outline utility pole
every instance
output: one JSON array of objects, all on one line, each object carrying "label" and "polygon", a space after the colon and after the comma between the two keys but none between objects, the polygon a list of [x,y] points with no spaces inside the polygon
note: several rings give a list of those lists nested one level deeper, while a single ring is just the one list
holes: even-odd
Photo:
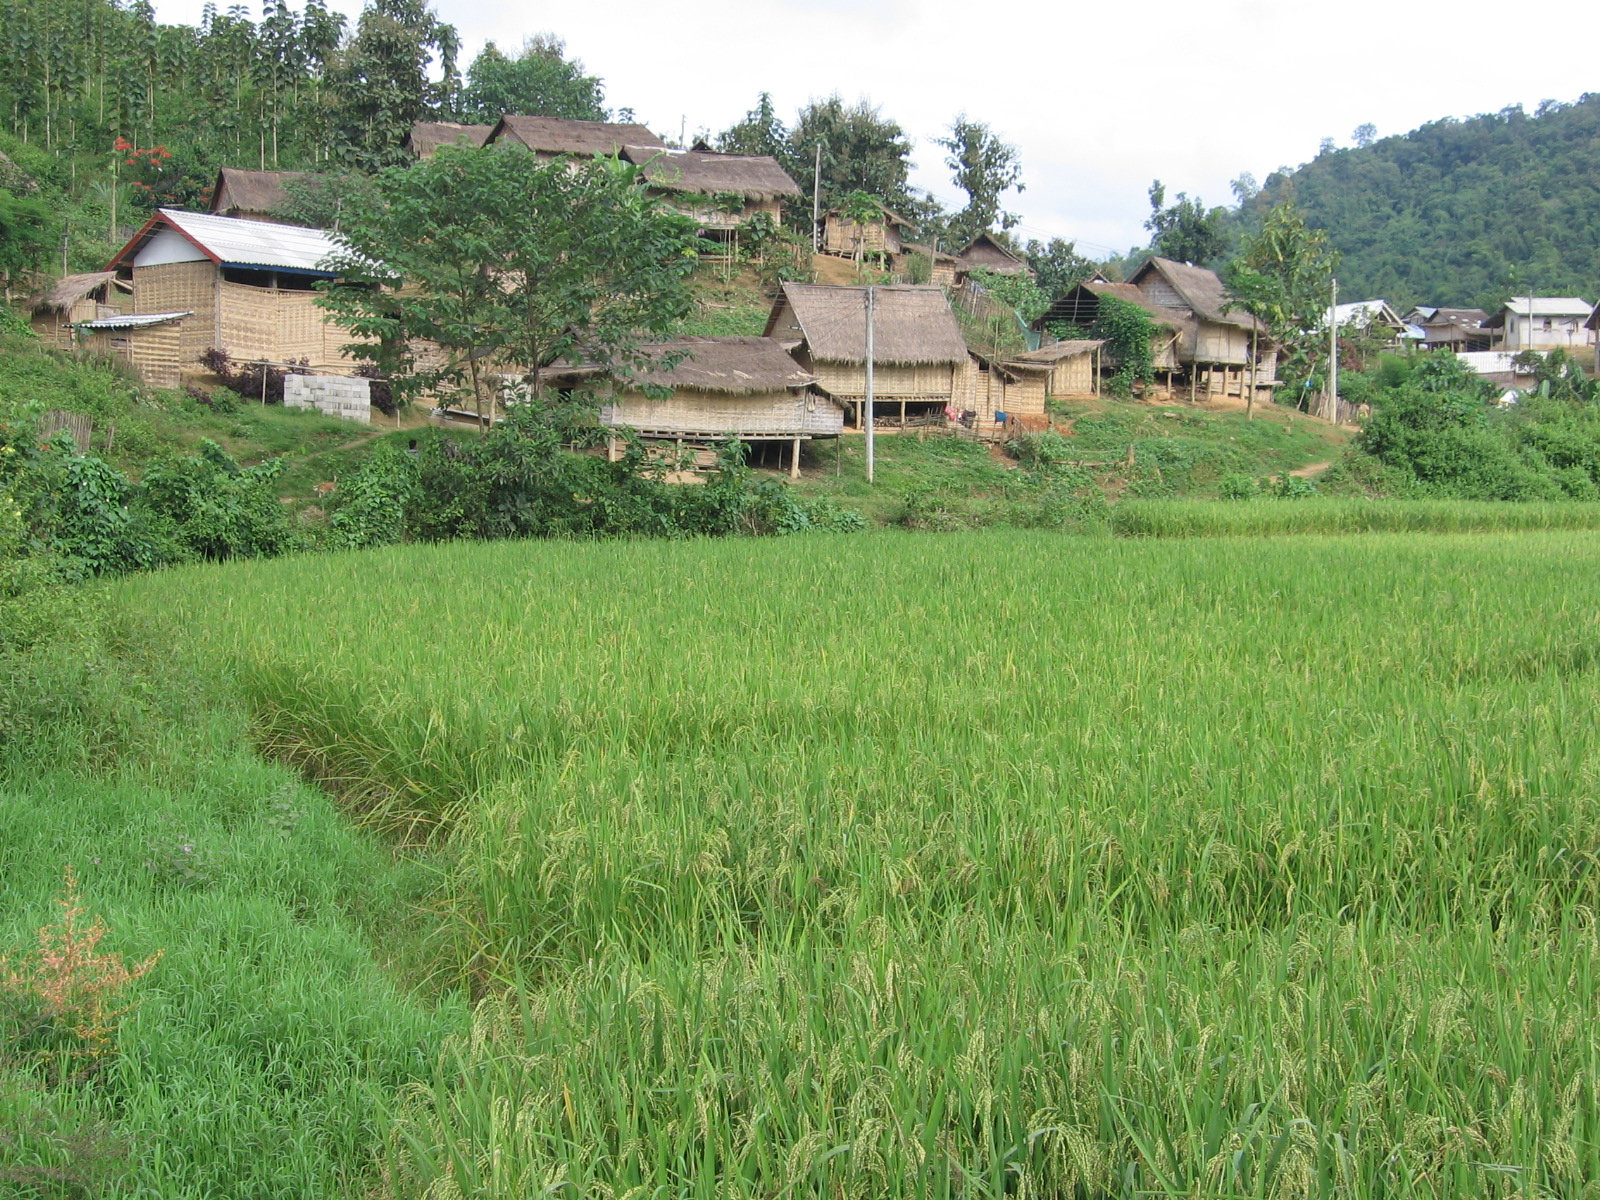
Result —
[{"label": "utility pole", "polygon": [[866,289],[866,346],[864,415],[866,442],[866,478],[869,483],[874,482],[874,428],[875,424],[874,409],[874,355],[875,287],[870,285]]},{"label": "utility pole", "polygon": [[1326,407],[1327,419],[1332,422],[1337,420],[1338,354],[1338,323],[1337,304],[1338,286],[1336,277],[1331,282],[1330,321],[1330,355]]},{"label": "utility pole", "polygon": [[820,138],[816,144],[815,151],[813,194],[813,220],[812,239],[814,256],[819,252],[820,220],[820,170],[822,145]]}]

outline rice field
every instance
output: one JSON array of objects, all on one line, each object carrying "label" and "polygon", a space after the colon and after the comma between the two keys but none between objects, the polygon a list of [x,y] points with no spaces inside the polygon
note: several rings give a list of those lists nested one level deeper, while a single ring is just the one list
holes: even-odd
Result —
[{"label": "rice field", "polygon": [[423,1079],[390,1098],[387,1192],[404,1197],[1581,1196],[1600,1194],[1600,942],[1600,729],[1600,533],[1117,540],[998,531],[960,537],[894,534],[701,543],[515,544],[421,547],[165,573],[119,584],[122,602],[170,616],[238,687],[264,746],[325,779],[355,813],[439,870],[431,954],[439,983],[471,989],[477,1017]]}]

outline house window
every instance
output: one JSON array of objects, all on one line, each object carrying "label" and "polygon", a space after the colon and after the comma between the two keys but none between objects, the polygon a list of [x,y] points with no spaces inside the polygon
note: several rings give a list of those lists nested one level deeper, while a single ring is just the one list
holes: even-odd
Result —
[{"label": "house window", "polygon": [[1543,329],[1550,332],[1553,328],[1553,322],[1551,318],[1545,318],[1543,322]]}]

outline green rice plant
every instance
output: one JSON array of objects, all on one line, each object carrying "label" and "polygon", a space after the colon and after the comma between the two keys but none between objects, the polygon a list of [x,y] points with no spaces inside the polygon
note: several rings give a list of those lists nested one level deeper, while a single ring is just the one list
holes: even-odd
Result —
[{"label": "green rice plant", "polygon": [[[436,868],[434,967],[482,996],[475,1023],[391,1100],[386,1167],[394,1195],[954,1196],[1579,1196],[1600,1173],[1600,1065],[1591,1014],[1600,974],[1600,731],[1600,535],[1555,528],[1515,533],[1378,532],[1336,537],[1086,538],[997,530],[956,538],[895,533],[776,541],[438,546],[185,570],[118,583],[122,606],[169,611],[237,687],[263,746],[332,782],[360,818],[405,838]],[[1490,527],[1482,507],[1400,505],[1421,530]],[[1343,514],[1361,506],[1263,500],[1213,506],[1219,527],[1234,514]],[[1553,524],[1584,519],[1581,505],[1527,511]]]},{"label": "green rice plant", "polygon": [[1290,499],[1263,499],[1247,504],[1185,500],[1130,500],[1111,508],[1112,527],[1119,537],[1266,537],[1301,534],[1426,533],[1512,532],[1550,530],[1587,530],[1600,528],[1600,505],[1574,502],[1508,504],[1496,502],[1444,500],[1377,500],[1307,496]]}]

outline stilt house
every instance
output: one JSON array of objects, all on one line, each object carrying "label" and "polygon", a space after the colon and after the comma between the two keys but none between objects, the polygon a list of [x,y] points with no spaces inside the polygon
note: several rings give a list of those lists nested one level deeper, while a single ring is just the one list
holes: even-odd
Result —
[{"label": "stilt house", "polygon": [[449,122],[432,122],[420,121],[415,123],[401,147],[419,159],[429,159],[443,146],[482,147],[495,127],[487,125],[460,124]]},{"label": "stilt house", "polygon": [[[948,408],[968,406],[970,361],[963,335],[943,290],[934,286],[891,285],[873,288],[873,349],[875,412],[882,420],[904,424],[909,418],[940,419]],[[866,391],[868,288],[807,285],[785,282],[764,332],[789,348],[801,366],[816,376],[818,389],[844,406],[853,427],[861,429]]]},{"label": "stilt house", "polygon": [[1017,354],[1007,360],[1008,365],[1038,367],[1045,371],[1045,399],[1082,398],[1099,394],[1099,355],[1104,344],[1103,340],[1061,340],[1037,349]]},{"label": "stilt house", "polygon": [[[734,438],[746,441],[784,441],[792,443],[792,470],[797,470],[800,442],[814,438],[837,436],[843,429],[843,410],[837,402],[815,390],[816,377],[802,368],[777,340],[761,337],[689,338],[644,348],[652,366],[629,377],[614,377],[600,411],[601,422],[614,428],[628,427],[644,437],[688,441]],[[646,391],[668,390],[658,399]]]},{"label": "stilt house", "polygon": [[832,209],[823,215],[820,246],[824,253],[848,257],[859,255],[882,255],[892,259],[902,255],[906,246],[905,236],[916,234],[917,226],[880,204],[880,219],[860,222],[851,221],[839,208]]},{"label": "stilt house", "polygon": [[1417,306],[1405,316],[1406,322],[1421,329],[1422,337],[1419,344],[1425,350],[1447,349],[1455,353],[1481,352],[1491,350],[1492,332],[1483,328],[1490,315],[1482,309],[1469,309]]},{"label": "stilt house", "polygon": [[223,349],[237,361],[279,363],[306,361],[316,373],[349,374],[357,364],[346,357],[341,347],[354,339],[315,304],[315,282],[336,277],[324,264],[336,246],[323,230],[162,208],[113,259],[109,269],[132,290],[128,311],[102,328],[98,322],[84,328],[124,337],[127,345],[114,347],[137,364],[150,382],[171,385],[182,375],[200,374],[200,356],[213,347]]},{"label": "stilt house", "polygon": [[800,188],[774,158],[667,149],[654,145],[628,145],[621,150],[624,157],[641,168],[650,191],[660,196],[672,207],[692,217],[713,240],[725,240],[761,213],[767,214],[775,225],[781,223],[783,201],[802,195]]}]

